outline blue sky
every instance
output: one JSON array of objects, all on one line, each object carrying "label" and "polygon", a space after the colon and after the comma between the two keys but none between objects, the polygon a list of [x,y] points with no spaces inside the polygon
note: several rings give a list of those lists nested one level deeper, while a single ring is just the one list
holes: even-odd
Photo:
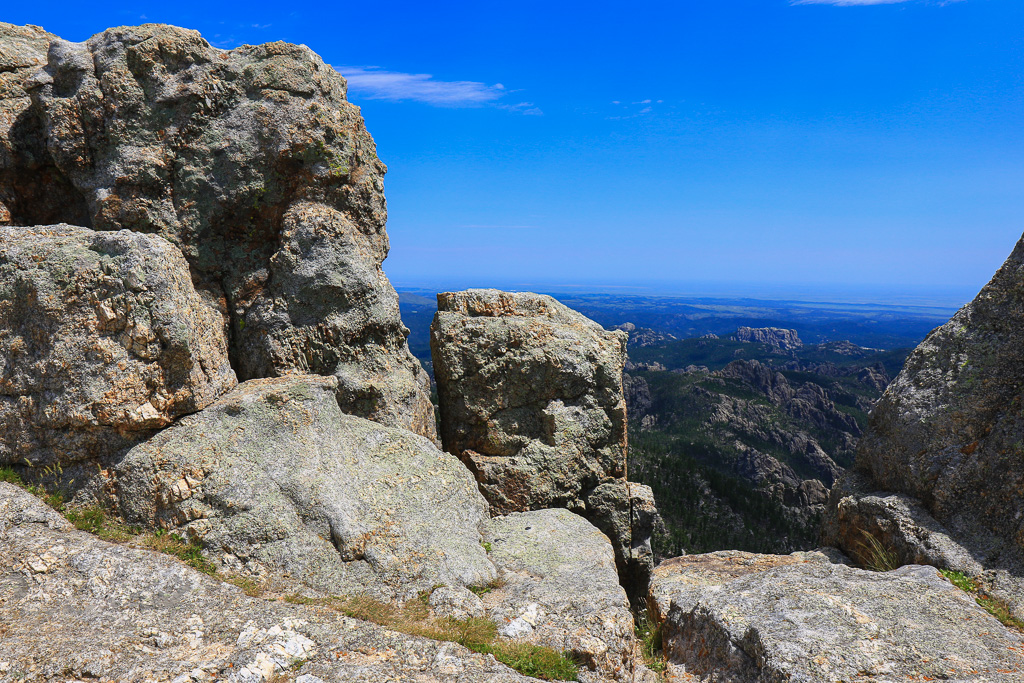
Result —
[{"label": "blue sky", "polygon": [[1024,4],[1020,0],[886,1],[692,0],[628,3],[492,2],[446,3],[116,2],[17,3],[0,13],[4,21],[38,24],[70,40],[82,40],[110,25],[158,21],[194,28],[220,48],[279,39],[307,44],[350,77],[350,98],[360,106],[389,170],[386,182],[392,252],[384,267],[398,285],[616,285],[666,291],[819,292],[867,291],[969,297],[988,280],[1024,231]]}]

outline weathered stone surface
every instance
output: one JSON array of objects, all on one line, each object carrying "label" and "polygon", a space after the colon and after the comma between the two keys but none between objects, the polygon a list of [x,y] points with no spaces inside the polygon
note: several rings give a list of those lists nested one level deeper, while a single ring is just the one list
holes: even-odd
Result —
[{"label": "weathered stone surface", "polygon": [[[438,311],[431,328],[431,346],[439,399],[442,439],[445,449],[459,456],[473,471],[494,515],[560,506],[581,513],[612,537],[622,575],[646,575],[650,569],[648,507],[654,503],[645,499],[643,511],[627,512],[634,497],[625,484],[626,420],[622,373],[625,357],[625,332],[611,332],[548,296],[492,290],[471,290],[438,294]],[[591,502],[599,486],[614,483],[621,500],[608,500],[613,490],[606,488]],[[623,517],[639,521],[634,527],[617,524]]]},{"label": "weathered stone surface", "polygon": [[65,225],[26,228],[0,227],[0,463],[62,467],[78,461],[107,461],[182,415],[198,411],[237,384],[229,363],[223,319],[194,290],[187,263],[176,247],[160,237],[127,231],[101,232]]},{"label": "weathered stone surface", "polygon": [[947,528],[931,516],[917,500],[907,495],[875,490],[868,479],[852,470],[839,479],[829,495],[828,512],[823,521],[821,539],[822,543],[843,549],[862,566],[873,563],[872,547],[875,542],[888,553],[897,565],[924,564],[960,572],[970,577],[989,594],[1003,601],[1017,618],[1024,620],[1024,577],[1017,571],[1009,571],[1003,567],[1024,567],[1020,554],[1004,553],[985,566],[978,560],[991,557],[983,536],[956,540]]},{"label": "weathered stone surface", "polygon": [[475,654],[460,646],[396,633],[369,623],[347,618],[330,609],[246,597],[239,589],[199,573],[164,555],[109,544],[74,529],[61,517],[21,489],[0,482],[0,622],[0,680],[67,681],[71,680],[172,681],[183,683],[217,680],[245,683],[294,680],[298,683],[345,681],[423,681],[453,683],[510,683],[531,681],[486,656]]},{"label": "weathered stone surface", "polygon": [[614,554],[607,538],[586,520],[563,509],[548,509],[493,518],[488,524],[484,539],[491,545],[490,557],[499,569],[502,586],[482,596],[488,615],[499,624],[499,632],[509,637],[574,653],[585,665],[580,681],[644,681],[651,673],[640,663],[629,604],[616,575]]},{"label": "weathered stone surface", "polygon": [[497,514],[558,506],[582,509],[586,495],[605,479],[622,477],[625,472],[626,425],[622,386],[622,369],[625,358],[625,334],[609,331],[547,296],[487,290],[438,294],[438,312],[433,323],[431,342],[441,415],[442,440],[446,449],[462,458],[476,473],[482,490]]},{"label": "weathered stone surface", "polygon": [[989,537],[990,556],[1024,550],[1024,421],[1021,388],[1024,383],[1024,239],[973,301],[962,308],[949,322],[933,331],[913,352],[872,413],[869,429],[860,442],[856,465],[879,489],[906,494],[918,499],[929,513],[954,533],[965,538]]},{"label": "weathered stone surface", "polygon": [[109,29],[82,43],[70,43],[31,28],[1,24],[0,53],[13,70],[3,74],[0,109],[0,193],[7,222],[16,225],[67,222],[107,231],[125,228],[160,235],[179,247],[189,262],[197,287],[222,308],[230,324],[232,362],[242,380],[297,372],[337,376],[339,401],[347,412],[436,437],[427,376],[409,351],[395,293],[380,267],[388,249],[382,177],[385,171],[357,108],[346,101],[346,81],[307,47],[278,42],[223,51],[212,47],[195,31],[154,24]]},{"label": "weathered stone surface", "polygon": [[216,560],[257,573],[264,567],[288,572],[315,587],[337,594],[370,593],[386,599],[404,597],[437,584],[460,586],[488,583],[496,573],[481,544],[481,529],[488,509],[469,472],[451,455],[441,452],[426,438],[341,413],[335,400],[336,380],[330,377],[293,376],[245,382],[200,413],[187,417],[135,448],[115,467],[108,491],[129,522],[173,529],[200,540]]},{"label": "weathered stone surface", "polygon": [[790,556],[770,556],[726,552],[668,560],[656,569],[651,599],[664,616],[663,637],[670,664],[670,680],[752,683],[775,681],[903,680],[1018,681],[1024,673],[1024,639],[1020,633],[1005,627],[975,603],[973,598],[942,578],[934,568],[910,565],[891,572],[875,573],[829,562],[815,553]]}]

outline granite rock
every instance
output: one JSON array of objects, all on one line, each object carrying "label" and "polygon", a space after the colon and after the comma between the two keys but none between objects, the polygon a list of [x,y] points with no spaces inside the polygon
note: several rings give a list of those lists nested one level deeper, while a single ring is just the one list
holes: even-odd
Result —
[{"label": "granite rock", "polygon": [[79,680],[157,681],[191,683],[222,680],[234,683],[257,683],[293,680],[297,683],[405,681],[448,683],[524,683],[535,680],[518,674],[487,655],[476,654],[456,644],[405,635],[366,622],[354,620],[328,608],[248,597],[238,588],[195,571],[167,555],[107,543],[74,528],[39,500],[12,485],[0,483],[0,638],[0,680],[70,681]]},{"label": "granite rock", "polygon": [[[651,494],[626,484],[626,411],[623,389],[626,333],[611,332],[548,296],[492,290],[469,290],[438,294],[438,310],[431,328],[431,347],[441,413],[441,436],[445,449],[461,458],[472,470],[495,515],[561,506],[586,516],[613,539],[619,569],[626,582],[636,575],[644,586],[652,563],[649,549]],[[632,503],[643,498],[642,509],[632,513]],[[638,521],[635,525],[618,523],[624,519]]]},{"label": "granite rock", "polygon": [[490,546],[490,557],[499,570],[499,587],[481,596],[487,615],[499,623],[499,633],[516,640],[547,646],[573,654],[584,665],[580,673],[580,681],[644,681],[652,677],[639,655],[629,603],[616,575],[614,554],[607,538],[588,521],[563,509],[548,509],[507,515],[491,519],[485,532],[485,540]]},{"label": "granite rock", "polygon": [[723,552],[672,559],[656,568],[651,599],[663,616],[663,639],[669,663],[669,680],[753,683],[781,681],[898,680],[1018,681],[1024,673],[1024,635],[1004,626],[931,567],[909,565],[884,574],[831,563],[820,553],[789,556],[770,556]]},{"label": "granite rock", "polygon": [[229,362],[223,318],[194,290],[186,261],[176,247],[158,236],[123,231],[101,232],[65,225],[28,227],[0,227],[0,463],[60,468],[82,461],[107,462],[179,417],[202,409],[237,383]]},{"label": "granite rock", "polygon": [[469,473],[456,458],[437,449],[427,438],[341,413],[335,398],[336,380],[332,377],[294,376],[245,382],[201,412],[187,417],[131,450],[114,468],[104,490],[130,523],[171,530],[200,541],[216,563],[290,573],[312,587],[336,594],[370,594],[386,600],[402,599],[438,584],[459,586],[487,584],[497,575],[480,541],[483,524],[488,518],[486,504]]},{"label": "granite rock", "polygon": [[842,549],[861,565],[868,566],[878,561],[873,555],[877,547],[884,549],[892,562],[898,565],[918,564],[956,571],[969,577],[988,594],[1002,601],[1016,618],[1024,621],[1024,579],[1019,568],[1024,566],[1024,558],[1020,553],[1004,552],[993,558],[987,537],[956,538],[952,532],[928,513],[918,500],[906,495],[877,490],[866,477],[850,470],[832,488],[822,525],[821,542]]},{"label": "granite rock", "polygon": [[357,108],[346,101],[346,81],[307,47],[277,42],[225,51],[212,47],[195,31],[154,24],[109,29],[82,43],[71,43],[32,28],[0,24],[0,58],[13,63],[0,86],[0,201],[5,222],[21,227],[62,221],[105,231],[125,229],[157,234],[179,247],[188,262],[197,287],[229,324],[231,363],[242,380],[303,372],[337,377],[339,400],[345,411],[436,438],[428,378],[409,351],[395,291],[380,268],[388,250],[382,164]]},{"label": "granite rock", "polygon": [[911,354],[904,367],[872,412],[868,429],[859,445],[855,467],[867,476],[876,489],[913,496],[936,519],[957,536],[989,538],[989,556],[1024,551],[1024,418],[1021,388],[1024,383],[1024,243],[1022,239],[990,282],[946,324],[934,330]]}]

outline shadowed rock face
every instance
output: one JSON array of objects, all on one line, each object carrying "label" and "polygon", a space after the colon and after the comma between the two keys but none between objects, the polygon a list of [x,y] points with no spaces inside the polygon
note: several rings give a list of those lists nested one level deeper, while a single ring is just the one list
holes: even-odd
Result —
[{"label": "shadowed rock face", "polygon": [[96,232],[86,228],[60,225],[28,228],[0,227],[0,464],[64,467],[81,460],[106,461],[179,417],[202,409],[236,384],[235,375],[229,365],[224,320],[193,288],[187,264],[178,249],[160,237],[126,231]]},{"label": "shadowed rock face", "polygon": [[438,311],[431,328],[431,345],[441,413],[441,437],[446,450],[459,456],[473,472],[495,515],[562,506],[585,516],[612,539],[622,581],[629,591],[635,586],[644,586],[653,561],[649,541],[658,516],[649,487],[625,482],[626,448],[626,421],[623,381],[626,333],[608,330],[547,296],[489,290],[438,294]]},{"label": "shadowed rock face", "polygon": [[867,478],[855,486],[841,482],[850,492],[832,496],[825,533],[846,548],[864,541],[860,527],[841,518],[855,508],[849,498],[893,492],[911,496],[959,542],[970,549],[980,566],[1006,568],[1018,577],[1024,577],[1024,409],[1024,240],[1020,241],[1001,268],[973,301],[962,308],[949,322],[933,331],[908,359],[902,372],[890,385],[872,413],[869,428],[859,444],[855,468]]},{"label": "shadowed rock face", "polygon": [[83,43],[69,43],[35,28],[0,25],[0,221],[18,226],[65,221],[105,231],[127,229],[160,235],[178,247],[188,261],[197,288],[227,317],[232,363],[241,379],[276,376],[293,372],[332,375],[338,378],[338,399],[345,411],[435,438],[427,376],[409,352],[395,292],[380,268],[388,250],[382,177],[385,171],[357,108],[346,101],[346,81],[306,47],[277,42],[225,51],[212,48],[197,32],[161,25],[112,28]]},{"label": "shadowed rock face", "polygon": [[335,399],[336,381],[333,377],[291,376],[247,381],[198,414],[188,416],[132,450],[113,469],[108,488],[128,522],[177,530],[199,540],[226,566],[244,566],[257,575],[266,570],[287,571],[308,584],[335,594],[372,593],[389,599],[439,584],[459,586],[488,584],[496,575],[480,540],[488,509],[469,472],[454,458],[423,437],[341,413]]}]

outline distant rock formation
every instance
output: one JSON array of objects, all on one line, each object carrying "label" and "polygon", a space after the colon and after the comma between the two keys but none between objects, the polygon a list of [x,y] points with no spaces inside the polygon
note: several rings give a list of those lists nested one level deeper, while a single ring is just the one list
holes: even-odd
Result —
[{"label": "distant rock formation", "polygon": [[388,250],[382,177],[385,171],[357,108],[346,101],[346,81],[306,47],[278,42],[226,51],[211,47],[197,32],[155,24],[110,29],[82,43],[67,42],[36,28],[0,24],[0,222],[17,227],[66,222],[102,231],[125,229],[159,235],[182,250],[199,294],[228,326],[232,365],[241,380],[295,373],[334,375],[338,380],[338,400],[346,412],[436,438],[426,374],[409,351],[395,291],[380,268]]},{"label": "distant rock formation", "polygon": [[0,227],[0,463],[56,469],[116,455],[183,415],[201,410],[237,383],[230,365],[224,320],[193,287],[187,263],[175,246],[160,237],[127,231],[103,232],[65,225],[28,227]]},{"label": "distant rock formation", "polygon": [[[605,331],[601,326],[547,296],[488,289],[438,294],[438,310],[431,329],[431,346],[441,414],[441,438],[446,450],[459,456],[474,473],[494,515],[561,506],[580,513],[612,537],[624,584],[644,584],[652,562],[649,541],[654,525],[650,514],[632,514],[629,510],[654,507],[649,490],[625,483],[626,453],[626,420],[622,373],[625,360],[625,333]],[[618,521],[623,512],[635,523],[624,526]],[[616,502],[609,501],[610,489],[601,485],[614,485]]]},{"label": "distant rock formation", "polygon": [[729,681],[822,681],[934,679],[1008,683],[1024,677],[1024,640],[1020,632],[1002,625],[965,592],[940,576],[933,568],[910,565],[891,572],[872,572],[832,562],[837,559],[816,551],[779,556],[725,551],[668,559],[654,570],[650,595],[651,610],[661,629],[670,680]]},{"label": "distant rock formation", "polygon": [[663,344],[667,342],[677,340],[676,336],[672,334],[647,328],[638,328],[634,323],[628,322],[623,324],[612,327],[609,329],[625,331],[628,335],[628,345],[632,347],[636,347],[640,348]]},{"label": "distant rock formation", "polygon": [[[988,284],[946,324],[936,329],[917,347],[872,412],[869,428],[859,443],[855,467],[862,477],[857,483],[845,481],[833,495],[825,525],[826,539],[855,554],[864,542],[862,531],[872,531],[875,525],[852,524],[842,518],[858,506],[856,500],[863,496],[885,496],[885,492],[906,495],[973,555],[976,562],[987,569],[1007,570],[1024,587],[1024,412],[1021,389],[1024,384],[1024,238]],[[914,539],[889,539],[894,548],[914,548]],[[925,552],[906,550],[900,561],[927,556]],[[1019,617],[1024,618],[1024,600],[1017,596]],[[890,522],[883,525],[894,533],[900,530]]]},{"label": "distant rock formation", "polygon": [[735,337],[737,341],[762,343],[784,351],[791,351],[802,347],[803,343],[795,330],[771,327],[765,328],[752,328],[744,326],[738,328]]}]

